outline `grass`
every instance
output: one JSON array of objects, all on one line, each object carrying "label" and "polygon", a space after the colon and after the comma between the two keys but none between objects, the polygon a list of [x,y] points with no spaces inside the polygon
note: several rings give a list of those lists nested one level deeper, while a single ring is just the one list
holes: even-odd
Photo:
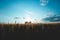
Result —
[{"label": "grass", "polygon": [[[52,32],[60,32],[60,23],[40,23],[38,24],[0,24],[0,28],[1,38],[3,40],[30,40],[41,39],[39,38],[44,37],[45,39],[46,35],[47,37],[49,32],[51,33]],[[54,37],[56,35],[57,34],[53,33]],[[52,35],[49,34],[51,37]],[[47,34],[47,32],[48,32],[48,33]],[[37,39],[37,37],[38,37],[38,38]],[[55,35],[54,35],[54,34],[55,34]]]},{"label": "grass", "polygon": [[42,23],[38,23],[40,24],[0,24],[0,31],[4,31],[2,30],[10,32],[17,32],[15,31],[20,32],[52,32],[56,31],[54,32],[60,31],[60,23],[46,23],[48,24]]}]

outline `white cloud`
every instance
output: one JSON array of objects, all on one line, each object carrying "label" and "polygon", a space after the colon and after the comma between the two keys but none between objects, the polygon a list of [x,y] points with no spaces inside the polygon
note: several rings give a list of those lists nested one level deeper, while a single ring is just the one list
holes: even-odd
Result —
[{"label": "white cloud", "polygon": [[48,0],[40,0],[40,5],[42,6],[46,6],[48,4]]},{"label": "white cloud", "polygon": [[46,4],[42,3],[41,2],[41,6],[46,6]]}]

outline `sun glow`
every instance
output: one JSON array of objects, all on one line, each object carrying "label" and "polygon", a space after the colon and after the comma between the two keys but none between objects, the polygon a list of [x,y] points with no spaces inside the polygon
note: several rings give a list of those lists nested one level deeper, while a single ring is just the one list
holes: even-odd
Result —
[{"label": "sun glow", "polygon": [[29,16],[25,18],[25,21],[28,22],[33,22],[33,21],[32,17],[29,17]]},{"label": "sun glow", "polygon": [[34,13],[32,11],[26,10],[25,9],[26,14],[25,15],[25,22],[33,22],[33,17],[32,17]]}]

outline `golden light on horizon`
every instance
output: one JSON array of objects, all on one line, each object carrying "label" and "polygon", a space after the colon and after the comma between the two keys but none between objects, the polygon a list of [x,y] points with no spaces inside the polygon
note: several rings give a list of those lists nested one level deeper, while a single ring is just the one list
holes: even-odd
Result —
[{"label": "golden light on horizon", "polygon": [[33,19],[31,17],[27,17],[26,16],[25,21],[29,22],[33,22]]}]

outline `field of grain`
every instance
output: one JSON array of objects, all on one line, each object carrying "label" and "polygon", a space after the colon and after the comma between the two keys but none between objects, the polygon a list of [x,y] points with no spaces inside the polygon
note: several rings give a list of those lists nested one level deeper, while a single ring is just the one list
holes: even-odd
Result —
[{"label": "field of grain", "polygon": [[0,24],[0,32],[4,31],[7,32],[51,32],[56,31],[54,32],[60,31],[60,23],[49,23],[45,24],[39,23],[41,24]]},{"label": "field of grain", "polygon": [[[35,36],[40,36],[38,35],[43,36],[41,35],[46,36],[49,34],[46,35],[46,32],[60,32],[60,23],[39,23],[37,24],[0,24],[0,28],[1,38],[3,40],[9,40],[22,39],[23,37],[23,40],[26,39],[27,40],[31,39]],[[36,33],[36,34],[35,35],[35,33]]]}]

